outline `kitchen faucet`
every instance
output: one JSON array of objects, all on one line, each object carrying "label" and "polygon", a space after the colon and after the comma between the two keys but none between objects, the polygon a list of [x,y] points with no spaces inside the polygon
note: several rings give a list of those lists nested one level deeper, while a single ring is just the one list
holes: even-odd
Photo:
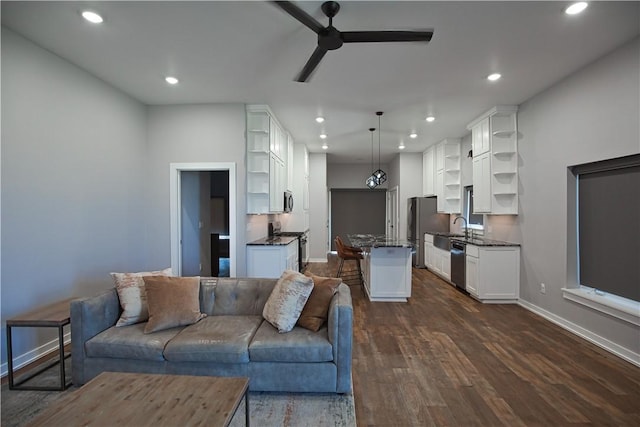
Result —
[{"label": "kitchen faucet", "polygon": [[465,239],[466,240],[468,240],[468,222],[466,218],[462,216],[457,216],[459,217],[456,217],[453,223],[455,224],[456,223],[458,219],[460,219],[464,220],[465,224],[464,223],[465,229],[465,233],[464,231]]}]

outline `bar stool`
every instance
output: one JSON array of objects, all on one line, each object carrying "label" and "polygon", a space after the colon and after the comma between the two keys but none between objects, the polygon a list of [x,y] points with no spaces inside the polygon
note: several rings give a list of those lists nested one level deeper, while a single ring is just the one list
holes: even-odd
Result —
[{"label": "bar stool", "polygon": [[[360,261],[363,257],[361,249],[346,245],[339,236],[336,236],[335,241],[338,256],[340,259],[340,263],[335,277],[339,277],[349,285],[346,280],[357,280],[359,285],[363,286],[363,278]],[[345,261],[355,261],[356,263],[357,270],[350,270],[344,271],[343,269]]]}]

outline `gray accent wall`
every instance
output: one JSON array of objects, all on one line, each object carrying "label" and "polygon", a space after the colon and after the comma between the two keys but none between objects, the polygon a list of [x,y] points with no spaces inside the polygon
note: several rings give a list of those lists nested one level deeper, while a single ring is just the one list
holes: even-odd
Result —
[{"label": "gray accent wall", "polygon": [[147,181],[147,215],[144,222],[148,235],[148,246],[149,260],[158,265],[169,265],[171,252],[169,182],[170,163],[205,163],[228,162],[236,163],[237,213],[236,274],[239,278],[246,274],[246,233],[244,227],[247,222],[245,189],[246,185],[245,150],[245,104],[205,104],[201,105],[148,106],[148,147],[147,160],[148,164]]},{"label": "gray accent wall", "polygon": [[[567,166],[640,153],[640,39],[637,38],[558,83],[521,105],[518,111],[520,180],[520,212],[518,216],[488,216],[489,234],[495,238],[522,242],[520,297],[526,302],[566,322],[640,355],[639,328],[625,322],[564,299],[560,288],[573,286],[576,282],[575,261],[575,247],[566,242],[576,239],[574,233],[568,226],[568,201]],[[611,224],[611,233],[624,235],[626,224]],[[546,293],[542,294],[539,287],[542,282],[546,284]]]},{"label": "gray accent wall", "polygon": [[[149,266],[144,224],[148,213],[144,190],[146,159],[146,109],[142,104],[75,66],[2,27],[2,87],[1,242],[2,364],[6,362],[5,319],[55,301],[73,296],[86,296],[113,285],[110,271],[128,271]],[[55,338],[55,331],[20,327],[14,334],[14,355],[25,360],[36,356],[37,347]],[[168,267],[168,259],[158,263],[160,267]]]}]

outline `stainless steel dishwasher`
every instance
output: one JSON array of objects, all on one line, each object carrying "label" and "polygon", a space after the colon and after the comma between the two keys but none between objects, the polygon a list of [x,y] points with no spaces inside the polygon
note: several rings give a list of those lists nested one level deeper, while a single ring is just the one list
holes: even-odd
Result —
[{"label": "stainless steel dishwasher", "polygon": [[466,290],[466,244],[459,241],[452,240],[450,245],[451,261],[451,281],[456,287],[462,290]]}]

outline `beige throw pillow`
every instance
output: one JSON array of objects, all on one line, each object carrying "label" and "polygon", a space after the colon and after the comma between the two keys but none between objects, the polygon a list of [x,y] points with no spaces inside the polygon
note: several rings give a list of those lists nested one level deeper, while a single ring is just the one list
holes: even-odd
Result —
[{"label": "beige throw pillow", "polygon": [[329,308],[331,301],[336,292],[338,287],[343,280],[339,278],[334,278],[317,276],[311,273],[305,273],[305,275],[312,278],[314,285],[312,292],[307,301],[297,322],[298,325],[312,331],[317,332],[327,320]]},{"label": "beige throw pillow", "polygon": [[172,276],[172,268],[167,268],[160,271],[129,273],[110,273],[114,280],[121,307],[123,311],[119,319],[116,324],[116,327],[124,326],[147,321],[148,315],[147,298],[143,278],[145,276],[155,276],[159,275],[168,276]]},{"label": "beige throw pillow", "polygon": [[149,319],[145,326],[144,333],[149,333],[180,326],[193,324],[207,316],[200,312],[199,295],[200,277],[176,277],[154,276],[143,276],[146,290],[148,303]]},{"label": "beige throw pillow", "polygon": [[307,300],[313,289],[313,280],[298,272],[290,270],[286,270],[278,280],[263,309],[263,317],[281,333],[289,332],[293,329]]}]

